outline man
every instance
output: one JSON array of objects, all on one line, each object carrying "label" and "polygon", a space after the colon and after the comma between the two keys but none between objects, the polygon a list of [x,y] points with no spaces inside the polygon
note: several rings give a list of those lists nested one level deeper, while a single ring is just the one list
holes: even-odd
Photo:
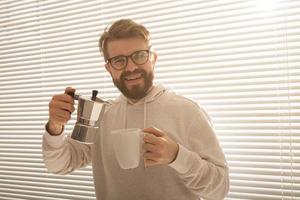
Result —
[{"label": "man", "polygon": [[[149,32],[145,27],[130,20],[120,20],[113,23],[111,27],[102,34],[99,42],[99,46],[106,62],[105,67],[110,74],[115,85],[123,93],[106,111],[98,132],[100,138],[92,145],[79,143],[64,135],[63,128],[70,118],[70,114],[74,111],[74,100],[67,94],[76,92],[74,88],[66,88],[65,94],[55,95],[49,103],[49,121],[46,126],[46,131],[43,138],[43,150],[44,160],[48,170],[54,173],[66,174],[92,163],[96,195],[98,200],[197,200],[201,199],[221,200],[227,194],[229,186],[228,170],[225,159],[216,137],[208,116],[202,108],[192,101],[168,91],[161,86],[153,86],[154,68],[158,55],[151,49]],[[117,162],[112,148],[111,131],[123,128],[142,128],[146,133],[143,139],[143,159],[137,168],[131,169],[121,169]]]}]

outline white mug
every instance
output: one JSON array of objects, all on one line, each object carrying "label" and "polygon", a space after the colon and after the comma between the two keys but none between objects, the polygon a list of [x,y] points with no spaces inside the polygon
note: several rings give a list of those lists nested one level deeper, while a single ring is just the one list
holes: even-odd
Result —
[{"label": "white mug", "polygon": [[140,129],[138,128],[131,128],[127,129],[122,129],[114,130],[111,132],[114,151],[119,164],[122,169],[127,169],[134,168],[138,167],[140,161],[140,157],[141,153],[143,140],[142,139],[145,133]]}]

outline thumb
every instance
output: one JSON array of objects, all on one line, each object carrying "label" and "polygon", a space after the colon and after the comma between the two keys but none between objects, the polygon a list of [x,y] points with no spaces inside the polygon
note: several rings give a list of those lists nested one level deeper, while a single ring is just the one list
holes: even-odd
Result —
[{"label": "thumb", "polygon": [[74,94],[76,90],[76,89],[71,87],[67,87],[65,90],[65,94],[67,94],[71,96],[74,96]]},{"label": "thumb", "polygon": [[158,137],[163,137],[165,134],[159,129],[155,127],[151,127],[143,129],[143,131],[154,135]]}]

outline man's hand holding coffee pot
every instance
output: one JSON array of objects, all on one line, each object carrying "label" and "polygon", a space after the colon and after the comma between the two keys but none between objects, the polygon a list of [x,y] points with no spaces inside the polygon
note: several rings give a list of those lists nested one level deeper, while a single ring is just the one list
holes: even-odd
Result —
[{"label": "man's hand holding coffee pot", "polygon": [[74,100],[70,94],[74,94],[75,93],[75,89],[70,87],[67,87],[64,94],[62,94],[54,95],[51,100],[49,104],[49,120],[47,124],[47,131],[52,135],[57,135],[61,134],[64,125],[69,121],[71,117],[71,113],[75,110],[74,105]]},{"label": "man's hand holding coffee pot", "polygon": [[147,133],[149,134],[145,134],[144,139],[144,160],[145,166],[163,165],[166,164],[172,163],[176,158],[178,153],[179,147],[179,145],[166,134],[164,133],[160,130],[156,128],[152,127],[142,130]]}]

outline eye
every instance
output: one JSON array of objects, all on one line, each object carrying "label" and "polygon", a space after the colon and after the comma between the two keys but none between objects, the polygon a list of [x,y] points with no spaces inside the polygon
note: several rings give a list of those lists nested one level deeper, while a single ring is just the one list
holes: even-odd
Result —
[{"label": "eye", "polygon": [[139,51],[135,52],[132,56],[133,60],[138,63],[142,63],[147,61],[148,57],[148,52],[146,51]]},{"label": "eye", "polygon": [[120,56],[118,56],[111,59],[111,64],[114,65],[120,65],[121,66],[125,64],[126,62],[126,57]]}]

